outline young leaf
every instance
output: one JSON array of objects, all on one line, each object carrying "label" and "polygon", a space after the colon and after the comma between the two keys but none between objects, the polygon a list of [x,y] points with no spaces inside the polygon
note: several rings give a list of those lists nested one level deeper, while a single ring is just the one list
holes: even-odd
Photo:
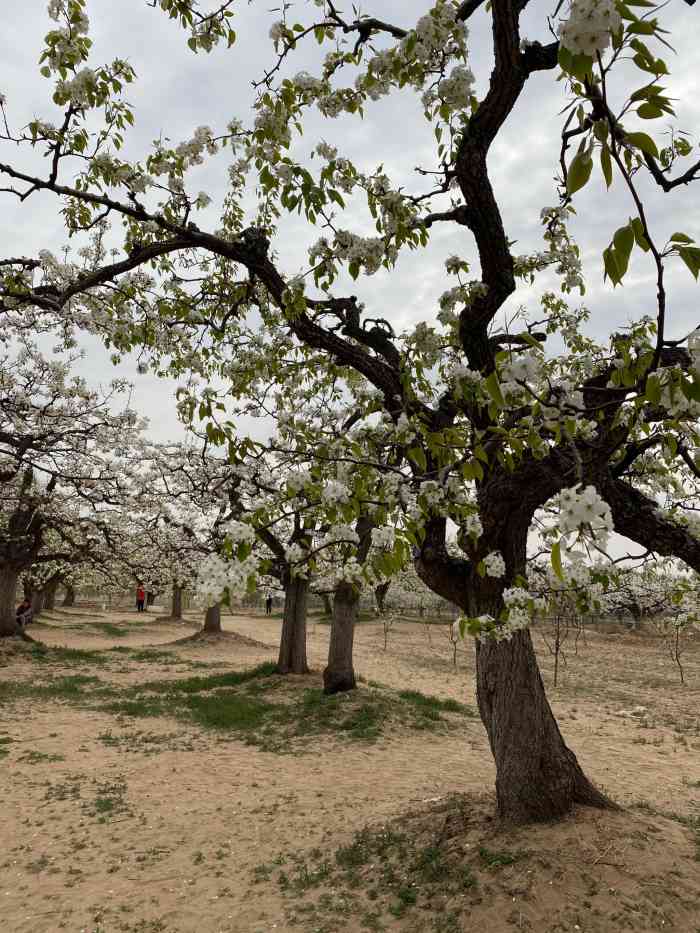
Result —
[{"label": "young leaf", "polygon": [[484,386],[489,394],[499,408],[505,408],[505,400],[503,396],[496,371],[495,370],[485,379]]},{"label": "young leaf", "polygon": [[591,173],[593,164],[590,155],[586,150],[578,153],[572,160],[567,175],[567,193],[570,195],[581,189],[589,180]]},{"label": "young leaf", "polygon": [[655,158],[659,157],[657,146],[652,138],[643,132],[635,132],[633,133],[626,133],[625,140],[643,152]]},{"label": "young leaf", "polygon": [[564,580],[564,576],[561,558],[561,544],[559,540],[552,545],[551,554],[551,561],[552,567],[557,577],[562,581]]},{"label": "young leaf", "polygon": [[600,157],[601,167],[607,188],[611,188],[613,177],[611,155],[608,145],[604,145],[601,149]]},{"label": "young leaf", "polygon": [[678,248],[678,253],[681,258],[689,269],[697,281],[700,270],[700,248],[694,247],[684,246]]}]

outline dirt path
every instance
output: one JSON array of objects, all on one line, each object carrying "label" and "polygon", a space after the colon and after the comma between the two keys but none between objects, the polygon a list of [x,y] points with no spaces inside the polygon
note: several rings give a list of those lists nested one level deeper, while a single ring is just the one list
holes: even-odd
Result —
[{"label": "dirt path", "polygon": [[[288,901],[274,886],[255,884],[277,861],[298,851],[346,844],[355,830],[453,792],[490,790],[495,774],[479,719],[467,718],[459,735],[409,733],[382,738],[373,745],[349,744],[334,736],[319,736],[311,754],[273,754],[172,718],[129,719],[55,699],[3,705],[4,775],[2,906],[3,930],[14,933],[66,930],[89,933],[184,931],[256,933],[287,929]],[[700,819],[700,657],[696,651],[688,660],[689,687],[677,688],[667,662],[654,650],[633,640],[592,638],[569,663],[563,686],[551,695],[565,736],[588,772],[622,803],[648,802],[653,808]],[[145,650],[110,654],[109,667],[58,665],[52,674],[94,676],[117,685],[249,667],[274,657],[275,652],[225,640],[173,646],[173,642],[194,629],[184,625],[135,620],[135,613],[53,615],[35,634],[47,645],[100,651],[112,647]],[[381,626],[360,625],[356,640],[356,669],[368,680],[474,704],[471,653],[462,652],[455,671],[442,635],[411,624],[397,626],[384,653]],[[278,643],[280,621],[238,616],[223,618],[225,628],[274,647]],[[0,679],[12,683],[44,675],[41,666],[21,656],[7,656]],[[310,625],[309,652],[312,666],[321,669],[328,646],[328,625]],[[127,631],[110,637],[109,625]]]}]

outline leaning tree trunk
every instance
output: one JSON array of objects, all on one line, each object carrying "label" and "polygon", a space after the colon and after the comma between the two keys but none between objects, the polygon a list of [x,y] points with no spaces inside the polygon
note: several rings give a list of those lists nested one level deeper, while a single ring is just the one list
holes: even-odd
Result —
[{"label": "leaning tree trunk", "polygon": [[205,620],[203,630],[204,632],[209,633],[219,634],[222,632],[221,621],[221,606],[219,602],[216,605],[208,607],[206,611]]},{"label": "leaning tree trunk", "polygon": [[183,587],[174,584],[172,588],[171,618],[175,620],[182,620],[183,612]]},{"label": "leaning tree trunk", "polygon": [[353,651],[354,629],[357,617],[360,595],[359,590],[349,583],[342,581],[337,585],[334,596],[330,643],[329,647],[328,664],[323,673],[324,693],[331,694],[354,689],[356,685],[353,663]]},{"label": "leaning tree trunk", "polygon": [[[565,744],[546,697],[529,630],[517,630],[508,641],[487,638],[476,641],[476,674],[478,706],[496,764],[496,790],[499,815],[508,821],[522,823],[553,820],[562,817],[578,803],[605,808],[616,806],[586,779],[574,755]],[[446,519],[436,519],[426,525],[426,539],[416,565],[419,575],[434,591],[458,604],[469,618],[487,614],[497,619],[503,607],[503,590],[525,573],[527,538],[533,506],[526,499],[518,515],[518,506],[498,487],[492,501],[482,501],[484,533],[478,547],[483,554],[499,549],[507,566],[504,579],[482,578],[475,572],[473,561],[465,561],[448,554],[444,546]]]},{"label": "leaning tree trunk", "polygon": [[19,574],[15,571],[3,567],[0,571],[0,637],[13,636],[19,631],[16,622],[16,594]]},{"label": "leaning tree trunk", "polygon": [[[604,807],[613,805],[586,778],[573,753],[566,746],[546,696],[529,630],[518,630],[509,639],[496,642],[492,639],[476,642],[476,674],[478,706],[496,763],[496,793],[499,813],[504,819],[519,823],[546,821],[562,817],[577,803]],[[525,573],[529,514],[519,516],[511,509],[507,519],[500,523],[501,532],[490,550],[501,550],[506,566],[506,580],[514,580]],[[476,615],[487,614],[497,617],[503,605],[503,581],[472,574],[472,599]],[[493,506],[491,513],[498,516],[502,503]]]},{"label": "leaning tree trunk", "polygon": [[285,598],[282,630],[277,668],[280,675],[289,673],[302,674],[308,673],[306,646],[306,627],[309,585],[309,580],[297,576],[285,580]]},{"label": "leaning tree trunk", "polygon": [[73,607],[75,604],[75,600],[76,596],[74,587],[70,584],[67,583],[64,598],[62,604],[63,607]]},{"label": "leaning tree trunk", "polygon": [[573,753],[565,744],[547,699],[529,631],[519,631],[507,642],[482,641],[476,644],[477,692],[478,705],[496,764],[496,791],[499,814],[506,819],[518,823],[552,820],[563,816],[577,803],[603,807],[613,806],[586,778]]}]

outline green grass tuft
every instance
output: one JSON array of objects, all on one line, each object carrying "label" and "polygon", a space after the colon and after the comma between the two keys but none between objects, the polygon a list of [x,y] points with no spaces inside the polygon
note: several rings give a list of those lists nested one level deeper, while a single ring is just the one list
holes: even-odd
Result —
[{"label": "green grass tuft", "polygon": [[452,712],[470,716],[476,715],[472,708],[453,699],[449,698],[444,699],[429,695],[413,690],[399,691],[398,697],[423,709],[434,710],[438,712]]}]

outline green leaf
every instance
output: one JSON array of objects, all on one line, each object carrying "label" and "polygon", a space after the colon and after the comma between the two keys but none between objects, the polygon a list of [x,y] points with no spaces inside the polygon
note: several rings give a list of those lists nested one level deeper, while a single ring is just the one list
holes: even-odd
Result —
[{"label": "green leaf", "polygon": [[505,408],[505,400],[503,396],[496,371],[494,369],[484,382],[484,385],[488,393],[499,408]]},{"label": "green leaf", "polygon": [[427,468],[427,459],[424,451],[421,447],[417,446],[408,450],[408,458],[420,468],[422,472],[425,472]]},{"label": "green leaf", "polygon": [[689,244],[694,243],[693,239],[684,233],[680,232],[676,232],[670,236],[670,242]]},{"label": "green leaf", "polygon": [[654,141],[649,135],[642,132],[636,132],[632,133],[626,133],[624,140],[639,149],[643,152],[655,158],[659,157],[658,149]]},{"label": "green leaf", "polygon": [[678,248],[678,253],[681,258],[689,269],[696,280],[698,279],[698,274],[700,271],[700,248],[695,247],[683,246]]},{"label": "green leaf", "polygon": [[681,388],[686,398],[695,402],[700,402],[700,384],[682,378]]},{"label": "green leaf", "polygon": [[631,227],[632,227],[637,245],[645,252],[649,251],[651,247],[644,233],[644,225],[639,217],[636,217],[631,220]]},{"label": "green leaf", "polygon": [[604,250],[603,255],[604,266],[605,274],[604,278],[606,277],[610,279],[614,286],[620,282],[621,277],[614,248],[613,247],[609,247]]},{"label": "green leaf", "polygon": [[624,256],[627,263],[634,244],[635,239],[633,230],[630,224],[618,229],[613,236],[613,242],[615,249],[619,256]]},{"label": "green leaf", "polygon": [[552,567],[557,577],[563,582],[564,580],[564,576],[561,558],[561,542],[557,541],[552,545],[551,554],[551,561]]},{"label": "green leaf", "polygon": [[657,29],[656,21],[650,20],[635,20],[626,27],[627,34],[644,35],[653,35],[656,33]]},{"label": "green leaf", "polygon": [[635,102],[641,100],[645,100],[659,93],[664,88],[660,85],[648,84],[639,89],[630,96],[630,101]]},{"label": "green leaf", "polygon": [[570,195],[581,189],[588,181],[590,177],[593,165],[590,155],[586,150],[578,153],[572,160],[567,173],[567,193]]},{"label": "green leaf", "polygon": [[653,405],[658,405],[661,400],[661,385],[658,376],[651,374],[647,381],[645,391],[645,397],[648,402]]},{"label": "green leaf", "polygon": [[643,119],[656,119],[663,116],[664,111],[658,106],[650,102],[646,102],[639,107],[636,112],[639,117]]},{"label": "green leaf", "polygon": [[601,149],[600,157],[601,167],[607,188],[611,188],[613,177],[611,155],[608,145],[604,145]]}]

